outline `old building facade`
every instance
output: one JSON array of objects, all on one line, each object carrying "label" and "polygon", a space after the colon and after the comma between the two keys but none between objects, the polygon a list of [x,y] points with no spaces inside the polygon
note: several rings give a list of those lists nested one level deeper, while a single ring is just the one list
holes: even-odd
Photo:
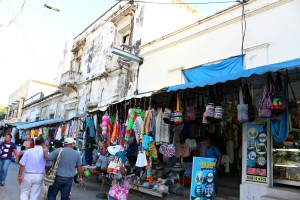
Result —
[{"label": "old building facade", "polygon": [[[37,119],[44,119],[52,117],[57,118],[61,117],[68,119],[82,113],[100,110],[105,110],[109,104],[116,102],[125,97],[139,93],[138,86],[139,67],[142,62],[136,62],[124,57],[114,54],[112,50],[116,49],[134,56],[139,56],[141,44],[177,30],[202,18],[195,9],[185,4],[171,5],[162,5],[138,3],[120,1],[74,38],[71,53],[72,51],[71,62],[65,59],[60,63],[57,75],[54,81],[58,86],[60,94],[56,94],[46,98],[42,98],[37,102],[25,107],[26,111],[22,117],[22,121]],[[167,3],[184,3],[180,0],[163,0]]]}]

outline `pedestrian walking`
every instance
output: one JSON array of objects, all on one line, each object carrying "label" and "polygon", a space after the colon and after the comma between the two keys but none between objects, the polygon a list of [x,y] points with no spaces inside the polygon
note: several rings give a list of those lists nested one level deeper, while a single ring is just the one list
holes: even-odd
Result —
[{"label": "pedestrian walking", "polygon": [[[217,170],[216,170],[214,175],[216,180],[218,174],[218,170],[219,172],[221,168],[220,167],[221,165],[222,155],[218,147],[216,147],[213,143],[211,138],[206,138],[205,143],[204,143],[206,147],[205,157],[210,158],[215,158],[217,159],[216,166]],[[217,186],[215,181],[214,185],[215,195],[217,195]]]},{"label": "pedestrian walking", "polygon": [[[44,153],[43,148],[44,144],[44,140],[41,136],[35,139],[35,144],[34,148],[27,150],[20,161],[19,173],[18,178],[18,182],[21,186],[21,189],[20,200],[37,200],[41,190],[45,174],[45,168],[49,166],[50,166],[50,162],[47,162],[44,157]],[[25,171],[24,176],[23,175],[23,171],[24,173]]]},{"label": "pedestrian walking", "polygon": [[16,146],[12,141],[11,143],[12,135],[10,134],[6,134],[5,141],[0,144],[0,186],[4,186],[5,185],[5,181],[7,174],[9,166],[10,165],[13,153],[14,153],[15,157],[15,162],[18,163],[18,155],[16,150]]},{"label": "pedestrian walking", "polygon": [[[55,180],[53,184],[49,187],[48,194],[48,200],[56,200],[56,196],[60,190],[61,196],[61,200],[69,200],[69,196],[70,194],[73,181],[73,178],[75,173],[75,169],[76,167],[78,171],[80,176],[79,178],[79,182],[82,183],[82,169],[81,165],[82,165],[81,157],[78,151],[74,150],[75,144],[75,140],[72,138],[66,138],[64,142],[64,147],[61,153],[60,161],[59,162]],[[49,154],[48,153],[48,149],[44,147],[44,156],[46,160],[55,161],[58,156],[60,149],[60,148],[55,150]]]}]

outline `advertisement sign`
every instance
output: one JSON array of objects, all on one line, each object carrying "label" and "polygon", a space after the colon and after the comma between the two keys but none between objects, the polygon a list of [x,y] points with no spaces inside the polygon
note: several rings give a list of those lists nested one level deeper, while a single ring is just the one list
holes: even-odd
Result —
[{"label": "advertisement sign", "polygon": [[267,127],[265,123],[247,123],[247,137],[246,135],[247,143],[247,158],[246,179],[247,181],[265,183],[267,183]]},{"label": "advertisement sign", "polygon": [[215,185],[216,159],[214,158],[210,158],[194,157],[193,160],[193,167],[191,185],[190,200],[210,200],[214,198],[215,190],[214,191]]}]

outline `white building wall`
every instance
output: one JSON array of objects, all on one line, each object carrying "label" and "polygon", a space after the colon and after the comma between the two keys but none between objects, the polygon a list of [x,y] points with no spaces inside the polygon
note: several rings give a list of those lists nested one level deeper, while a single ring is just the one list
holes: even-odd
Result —
[{"label": "white building wall", "polygon": [[43,96],[47,96],[53,93],[57,90],[57,87],[53,85],[45,83],[42,83],[38,81],[32,80],[31,80],[29,84],[28,92],[27,94],[27,98],[29,98],[35,95],[40,92],[41,92],[45,95]]},{"label": "white building wall", "polygon": [[[187,5],[181,4],[145,4],[145,8],[144,25],[142,31],[142,45],[150,42],[156,39],[166,35],[170,33],[193,23],[203,18],[197,11],[197,10]],[[161,0],[158,2],[165,3],[179,3],[184,1],[176,0]]]},{"label": "white building wall", "polygon": [[[184,83],[181,73],[180,68],[185,69],[241,54],[241,5],[231,9],[194,24],[184,29],[175,32],[169,36],[158,39],[154,42],[143,45],[141,51],[141,56],[144,57],[144,64],[140,67],[139,82],[139,93],[160,89],[166,86],[174,85]],[[300,8],[300,1],[294,0],[284,0],[280,1],[276,0],[251,0],[245,8],[246,12],[247,28],[244,46],[246,55],[245,60],[245,67],[250,68],[273,63],[280,62],[300,57],[300,28],[299,24],[300,14],[297,9]]]}]

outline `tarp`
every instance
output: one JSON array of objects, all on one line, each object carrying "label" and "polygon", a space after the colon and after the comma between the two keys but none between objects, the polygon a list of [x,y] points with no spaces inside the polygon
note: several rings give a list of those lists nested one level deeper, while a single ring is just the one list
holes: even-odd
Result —
[{"label": "tarp", "polygon": [[42,121],[31,122],[23,124],[16,126],[18,129],[22,129],[22,130],[34,128],[42,126],[54,124],[61,123],[65,121],[63,118],[54,118],[56,119],[40,120]]},{"label": "tarp", "polygon": [[169,92],[173,91],[184,90],[190,88],[203,87],[207,85],[214,85],[218,83],[223,83],[232,80],[236,80],[240,78],[244,78],[249,77],[253,75],[260,75],[269,72],[275,72],[279,71],[283,69],[290,69],[295,68],[300,66],[300,58],[296,58],[298,59],[294,59],[278,63],[267,65],[262,66],[246,70],[236,71],[229,74],[220,74],[220,73],[216,71],[216,76],[211,78],[205,79],[203,79],[199,76],[200,80],[187,83],[173,86],[166,87],[166,91]]},{"label": "tarp", "polygon": [[196,81],[203,80],[207,80],[218,76],[222,76],[235,73],[240,72],[244,70],[243,65],[243,55],[239,55],[241,56],[232,57],[224,60],[218,63],[212,64],[201,65],[197,67],[191,69],[187,69],[182,71],[186,83],[194,82]]}]

